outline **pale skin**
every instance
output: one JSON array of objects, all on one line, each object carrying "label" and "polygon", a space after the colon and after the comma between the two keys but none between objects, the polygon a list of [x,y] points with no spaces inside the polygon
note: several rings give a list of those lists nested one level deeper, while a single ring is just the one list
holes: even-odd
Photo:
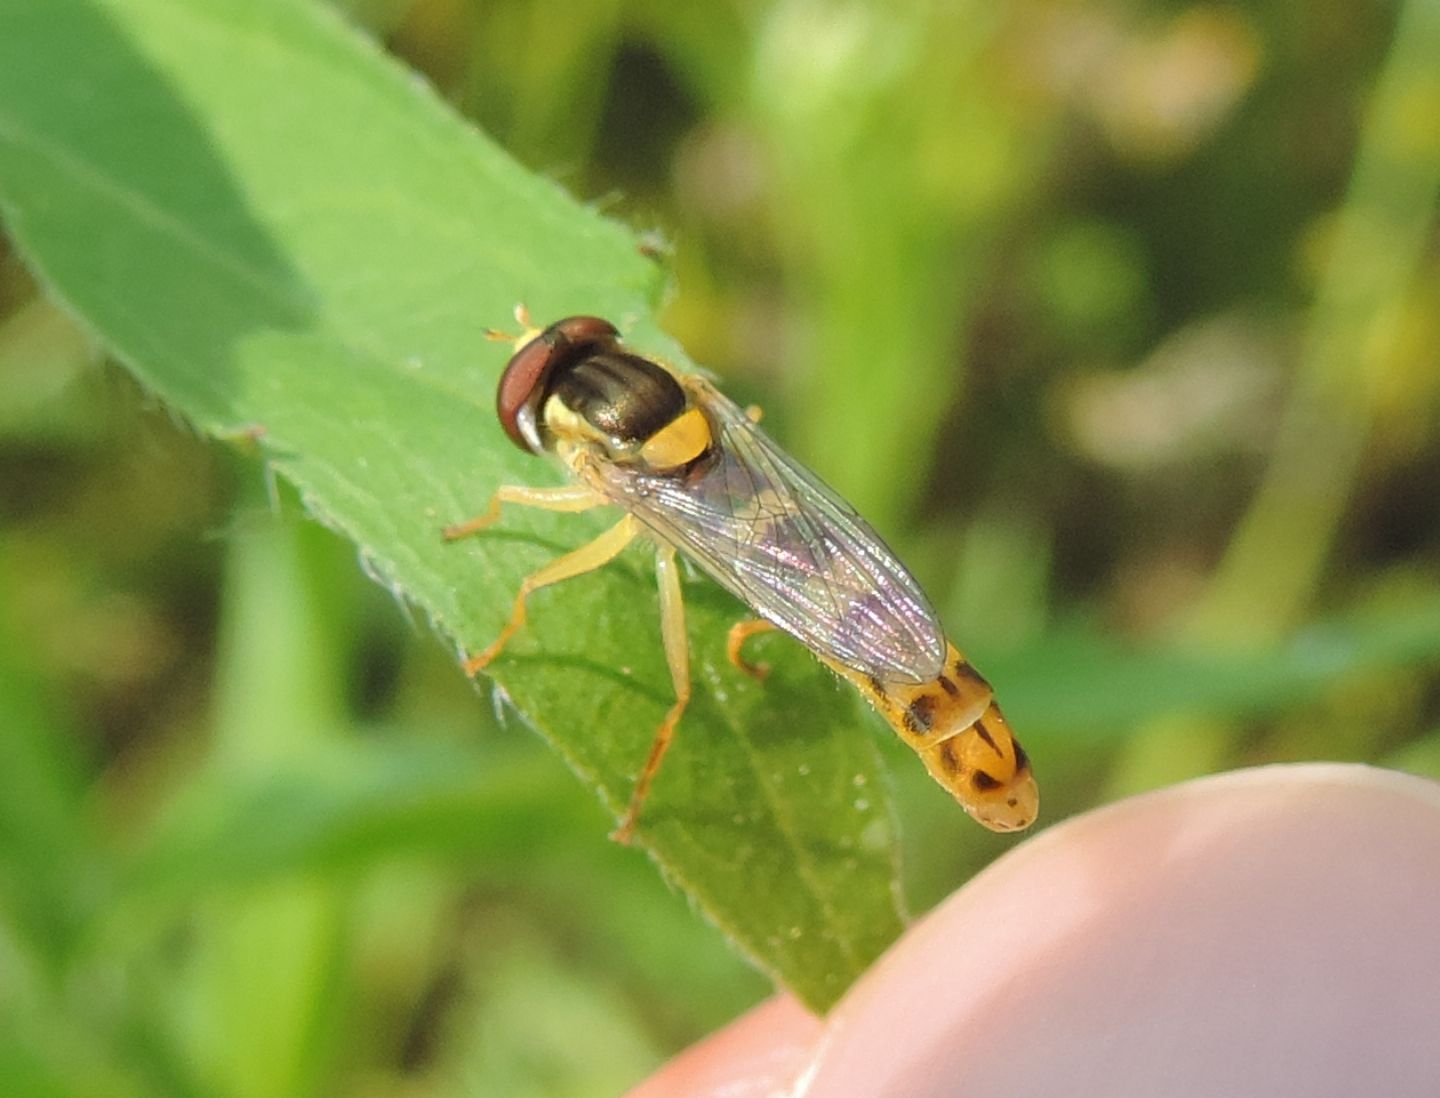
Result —
[{"label": "pale skin", "polygon": [[1064,822],[1017,846],[908,931],[822,1020],[785,995],[772,999],[684,1053],[630,1093],[630,1098],[855,1098],[938,1098],[951,1095],[1064,1096],[1068,1098],[1274,1098],[1279,1095],[1433,1098],[1440,1070],[1435,1024],[1440,1004],[1440,784],[1409,775],[1354,765],[1304,764],[1234,772],[1141,795]]}]

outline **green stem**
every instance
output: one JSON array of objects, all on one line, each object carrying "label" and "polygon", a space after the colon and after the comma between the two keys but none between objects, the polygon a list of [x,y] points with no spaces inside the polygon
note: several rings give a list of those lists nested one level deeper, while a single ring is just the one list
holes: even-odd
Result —
[{"label": "green stem", "polygon": [[1330,255],[1306,333],[1294,391],[1281,423],[1271,465],[1219,568],[1211,588],[1190,625],[1199,637],[1244,635],[1261,642],[1283,633],[1301,615],[1325,568],[1391,373],[1404,366],[1390,353],[1400,303],[1423,257],[1440,189],[1440,86],[1435,79],[1434,60],[1440,53],[1440,7],[1431,0],[1412,0],[1403,7],[1392,46],[1368,114],[1347,200],[1339,216]]}]

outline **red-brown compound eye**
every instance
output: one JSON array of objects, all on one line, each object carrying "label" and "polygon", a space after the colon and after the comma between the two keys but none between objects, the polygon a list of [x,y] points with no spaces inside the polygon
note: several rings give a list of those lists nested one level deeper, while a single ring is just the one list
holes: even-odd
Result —
[{"label": "red-brown compound eye", "polygon": [[496,402],[497,416],[508,437],[524,451],[539,453],[544,451],[537,418],[548,387],[549,379],[556,368],[574,361],[599,349],[609,349],[619,342],[619,331],[608,321],[593,316],[574,316],[553,323],[513,355],[500,379]]}]

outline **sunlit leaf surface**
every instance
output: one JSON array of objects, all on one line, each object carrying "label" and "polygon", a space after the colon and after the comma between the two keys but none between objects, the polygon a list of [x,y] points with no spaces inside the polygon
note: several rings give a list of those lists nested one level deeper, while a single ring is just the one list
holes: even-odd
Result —
[{"label": "sunlit leaf surface", "polygon": [[[627,231],[520,168],[326,8],[277,0],[128,0],[111,3],[0,3],[0,212],[46,285],[155,393],[208,434],[248,441],[299,492],[309,512],[353,541],[371,572],[430,619],[447,642],[474,651],[494,637],[521,577],[551,555],[595,533],[603,519],[513,516],[497,534],[447,546],[438,530],[479,510],[498,482],[552,483],[557,473],[511,448],[494,421],[491,394],[506,351],[481,333],[506,324],[518,300],[543,319],[582,310],[614,318],[642,348],[675,354],[650,320],[664,277]],[[816,1007],[826,1007],[899,930],[892,829],[869,726],[807,654],[781,640],[764,648],[777,670],[764,690],[725,664],[723,632],[743,610],[702,580],[688,584],[697,695],[643,819],[638,842],[755,961]],[[614,814],[621,810],[669,696],[647,556],[636,551],[613,568],[535,599],[532,626],[492,670],[518,717],[546,737]]]}]

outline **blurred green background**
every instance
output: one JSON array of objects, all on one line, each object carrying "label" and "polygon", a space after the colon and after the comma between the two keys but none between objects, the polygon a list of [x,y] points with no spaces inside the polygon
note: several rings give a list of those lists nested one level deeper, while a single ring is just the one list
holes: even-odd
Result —
[{"label": "blurred green background", "polygon": [[[666,327],[739,398],[765,404],[769,430],[852,499],[915,567],[958,641],[996,684],[1042,780],[1043,825],[1136,791],[1235,766],[1298,759],[1368,760],[1440,777],[1440,237],[1440,26],[1426,5],[983,3],[599,3],[355,0],[345,10],[523,162],[650,236],[675,285]],[[243,450],[208,445],[142,392],[36,286],[0,238],[0,1072],[18,1094],[612,1095],[769,990],[640,858],[605,841],[609,820],[537,739],[496,717],[455,670],[453,655],[366,575],[354,549],[308,521]],[[887,740],[904,827],[909,900],[922,911],[1015,841],[981,833]]]}]

